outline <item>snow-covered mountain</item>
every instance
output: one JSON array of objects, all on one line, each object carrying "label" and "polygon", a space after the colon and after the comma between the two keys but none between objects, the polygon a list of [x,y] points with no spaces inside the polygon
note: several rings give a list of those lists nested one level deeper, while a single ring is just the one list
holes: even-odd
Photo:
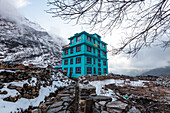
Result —
[{"label": "snow-covered mountain", "polygon": [[12,19],[4,17],[3,15],[0,15],[0,61],[6,61],[11,60],[15,62],[24,63],[29,63],[45,65],[51,64],[54,65],[60,60],[61,56],[60,48],[61,46],[57,44],[56,39],[55,40],[42,28],[37,24],[33,22],[30,21],[24,17],[20,18],[20,22],[14,21]]}]

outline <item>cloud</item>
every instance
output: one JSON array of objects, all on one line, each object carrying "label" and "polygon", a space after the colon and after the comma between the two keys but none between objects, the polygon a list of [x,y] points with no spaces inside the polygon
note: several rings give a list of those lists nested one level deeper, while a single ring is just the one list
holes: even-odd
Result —
[{"label": "cloud", "polygon": [[170,65],[170,48],[164,51],[162,48],[158,47],[154,47],[152,48],[146,48],[140,51],[137,56],[133,57],[128,57],[124,55],[120,54],[122,55],[112,56],[108,55],[109,61],[108,59],[109,65],[109,71],[115,73],[131,75],[138,75],[142,73],[151,69],[163,67],[168,66]]},{"label": "cloud", "polygon": [[26,0],[12,0],[12,1],[14,4],[16,8],[20,8],[26,6],[30,4],[30,2]]},{"label": "cloud", "polygon": [[19,13],[15,6],[15,3],[11,2],[13,0],[0,0],[0,16],[3,18],[5,18],[15,22],[19,24],[20,24],[24,17]]}]

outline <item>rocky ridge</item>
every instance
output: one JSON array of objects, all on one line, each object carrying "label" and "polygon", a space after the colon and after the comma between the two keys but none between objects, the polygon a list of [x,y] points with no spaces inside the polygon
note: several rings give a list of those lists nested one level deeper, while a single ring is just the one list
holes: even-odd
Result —
[{"label": "rocky ridge", "polygon": [[[55,39],[49,35],[46,31],[37,24],[32,22],[27,19],[23,17],[20,19],[20,23],[13,21],[9,18],[6,18],[0,15],[0,61],[11,61],[19,63],[25,63],[27,64],[32,63],[42,65],[47,65],[52,64],[54,65],[60,60],[61,56],[60,49],[61,47],[62,46],[57,43],[57,36]],[[58,38],[58,40],[61,40],[61,38]]]}]

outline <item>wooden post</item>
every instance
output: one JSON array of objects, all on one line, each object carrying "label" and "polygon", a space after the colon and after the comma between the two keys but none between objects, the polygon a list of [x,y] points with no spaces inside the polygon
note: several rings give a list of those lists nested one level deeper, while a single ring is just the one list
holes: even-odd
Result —
[{"label": "wooden post", "polygon": [[75,93],[75,113],[79,113],[79,110],[78,112],[79,109],[78,110],[79,105],[79,90],[78,83],[76,84]]},{"label": "wooden post", "polygon": [[89,98],[87,99],[86,100],[85,113],[93,113],[93,107],[92,109],[93,103],[93,102],[92,98]]}]

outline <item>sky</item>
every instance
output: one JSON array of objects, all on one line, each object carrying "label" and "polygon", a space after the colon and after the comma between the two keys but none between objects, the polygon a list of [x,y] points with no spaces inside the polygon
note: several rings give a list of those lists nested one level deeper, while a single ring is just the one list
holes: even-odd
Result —
[{"label": "sky", "polygon": [[[65,40],[68,42],[67,38],[71,37],[72,36],[76,33],[78,33],[82,31],[86,31],[90,33],[91,34],[95,33],[95,31],[90,31],[88,27],[87,26],[75,25],[75,23],[69,23],[69,24],[59,18],[54,18],[49,14],[44,11],[50,9],[47,5],[47,0],[8,0],[17,10],[20,14],[24,16],[30,20],[39,24],[50,33],[54,34],[61,37]],[[110,53],[108,53],[108,60],[109,72],[117,73],[121,74],[130,75],[135,75],[142,72],[146,71],[150,69],[161,67],[168,66],[170,65],[170,49],[166,49],[165,51],[164,49],[157,47],[153,47],[155,48],[149,48],[143,49],[134,57],[130,57],[126,55],[122,54],[114,56]],[[101,33],[96,32],[103,37],[101,40],[107,43],[108,43],[108,49],[112,49],[111,48],[110,44],[114,46],[119,44],[119,41],[123,35],[122,36],[122,31],[119,29],[113,29],[112,34],[105,37],[104,38]]]}]

